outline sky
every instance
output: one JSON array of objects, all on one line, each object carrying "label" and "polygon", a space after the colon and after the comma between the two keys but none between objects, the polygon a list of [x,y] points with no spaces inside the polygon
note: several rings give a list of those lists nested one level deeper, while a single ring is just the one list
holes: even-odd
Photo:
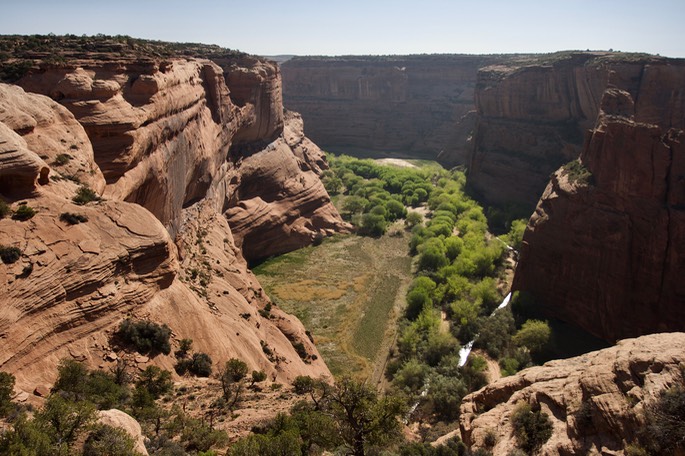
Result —
[{"label": "sky", "polygon": [[685,57],[685,0],[472,0],[468,2],[460,0],[350,0],[333,2],[322,0],[258,0],[254,1],[176,0],[121,0],[104,2],[97,0],[0,0],[0,34],[118,34],[157,40],[215,44],[257,55],[368,55],[442,53],[486,54],[493,53],[543,53],[564,50],[618,50],[626,52],[644,52],[672,57]]}]

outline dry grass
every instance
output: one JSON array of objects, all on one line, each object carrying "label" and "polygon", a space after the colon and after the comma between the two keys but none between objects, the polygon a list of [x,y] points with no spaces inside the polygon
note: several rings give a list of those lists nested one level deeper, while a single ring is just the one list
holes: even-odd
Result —
[{"label": "dry grass", "polygon": [[348,374],[360,379],[375,378],[383,372],[378,366],[383,365],[396,331],[396,322],[404,305],[406,288],[411,278],[411,259],[408,255],[408,233],[401,236],[386,236],[376,239],[354,236],[339,237],[326,241],[318,247],[310,247],[277,258],[261,265],[254,270],[270,297],[286,311],[295,314],[311,332],[322,356],[335,376]]}]

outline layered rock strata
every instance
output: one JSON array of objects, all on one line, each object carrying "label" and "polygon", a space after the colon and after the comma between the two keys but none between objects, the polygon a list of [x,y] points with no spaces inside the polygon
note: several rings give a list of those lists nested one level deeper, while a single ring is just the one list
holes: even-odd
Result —
[{"label": "layered rock strata", "polygon": [[641,109],[656,109],[671,98],[659,88],[662,79],[669,86],[681,91],[682,81],[672,85],[674,75],[667,75],[669,69],[656,78],[655,69],[682,65],[682,61],[645,55],[587,52],[570,52],[531,57],[512,58],[504,64],[482,68],[479,72],[475,95],[477,119],[472,151],[468,160],[468,182],[471,189],[486,203],[521,208],[522,214],[532,209],[549,179],[549,175],[562,165],[578,157],[583,148],[586,132],[595,125],[605,89],[616,87],[626,91],[636,100],[640,98]]},{"label": "layered rock strata", "polygon": [[[247,266],[243,251],[251,258],[267,256],[310,243],[314,238],[347,229],[332,205],[316,174],[327,166],[319,149],[302,135],[301,119],[292,114],[286,122],[280,98],[280,75],[275,64],[247,56],[217,58],[217,63],[201,58],[90,58],[86,55],[62,65],[36,64],[15,86],[0,84],[0,194],[14,211],[23,203],[38,211],[30,220],[0,219],[1,244],[20,249],[19,261],[0,265],[0,340],[0,368],[15,373],[18,385],[30,392],[37,383],[50,384],[56,373],[55,366],[62,357],[71,357],[105,369],[121,358],[141,368],[151,362],[171,370],[175,361],[172,356],[140,357],[113,343],[112,334],[124,318],[148,319],[171,327],[173,341],[192,338],[194,350],[208,353],[218,365],[233,356],[245,360],[251,369],[264,370],[272,380],[288,381],[298,375],[324,376],[331,375],[299,321],[272,305]],[[284,197],[251,223],[240,224],[254,214],[234,209]],[[71,200],[84,184],[103,198],[80,206]],[[301,343],[307,354],[301,358],[292,345]],[[80,215],[80,222],[64,217],[64,213]],[[253,237],[252,228],[264,237]],[[237,226],[235,238],[230,224]]]},{"label": "layered rock strata", "polygon": [[575,324],[596,335],[610,341],[655,332],[685,329],[685,287],[681,278],[685,270],[685,148],[684,144],[685,116],[685,63],[655,62],[641,67],[638,86],[615,86],[604,92],[598,120],[581,154],[579,164],[562,168],[553,175],[526,229],[513,288],[531,293],[547,314]]},{"label": "layered rock strata", "polygon": [[460,428],[463,441],[473,450],[480,448],[487,449],[497,456],[507,454],[517,446],[511,423],[511,414],[518,404],[526,403],[548,415],[552,424],[552,435],[537,454],[551,456],[580,454],[591,455],[623,455],[628,445],[637,443],[639,434],[645,424],[645,408],[653,404],[663,391],[672,387],[685,385],[682,366],[685,361],[685,333],[664,333],[620,341],[616,346],[569,359],[552,361],[542,366],[527,369],[512,376],[503,378],[465,397],[461,405]]},{"label": "layered rock strata", "polygon": [[286,107],[301,113],[305,121],[307,135],[325,149],[342,152],[373,153],[379,156],[404,156],[434,159],[441,153],[439,160],[448,167],[465,163],[475,118],[468,114],[474,110],[474,93],[478,68],[504,60],[500,56],[433,55],[409,56],[303,57],[290,60],[282,64],[284,100]]}]

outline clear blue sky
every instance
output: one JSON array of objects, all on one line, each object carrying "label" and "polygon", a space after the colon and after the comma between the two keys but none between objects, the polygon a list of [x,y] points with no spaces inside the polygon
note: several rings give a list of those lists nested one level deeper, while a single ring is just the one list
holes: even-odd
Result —
[{"label": "clear blue sky", "polygon": [[215,44],[260,55],[293,54],[306,55],[445,53],[486,53],[547,52],[572,49],[609,49],[651,53],[674,57],[685,57],[685,0],[489,0],[412,0],[352,0],[331,2],[322,0],[257,0],[253,1],[169,0],[122,0],[102,2],[98,0],[0,0],[0,34],[124,34],[142,38]]}]

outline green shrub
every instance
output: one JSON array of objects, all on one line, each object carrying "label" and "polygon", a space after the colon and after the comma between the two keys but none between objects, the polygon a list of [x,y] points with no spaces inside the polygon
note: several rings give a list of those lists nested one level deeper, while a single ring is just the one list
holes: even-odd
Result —
[{"label": "green shrub", "polygon": [[679,386],[664,390],[656,402],[645,409],[647,425],[640,439],[646,449],[652,454],[680,454],[685,448],[685,404],[685,388]]},{"label": "green shrub", "polygon": [[512,339],[515,344],[521,347],[526,347],[533,353],[540,353],[547,348],[551,338],[551,330],[548,323],[540,320],[529,320],[524,323],[519,331],[514,335]]},{"label": "green shrub", "polygon": [[80,223],[84,223],[88,221],[88,217],[84,215],[66,212],[60,215],[60,220],[71,225],[75,225]]},{"label": "green shrub", "polygon": [[577,183],[581,185],[587,185],[592,183],[592,173],[577,159],[568,163],[561,168],[563,169],[562,173],[568,177],[569,182],[573,183]]},{"label": "green shrub", "polygon": [[140,453],[135,452],[135,442],[131,436],[123,429],[101,424],[96,427],[89,435],[84,443],[82,456],[99,456],[103,455],[114,456],[136,456]]},{"label": "green shrub", "polygon": [[511,422],[516,440],[520,448],[529,453],[534,453],[538,451],[551,436],[553,427],[548,415],[540,410],[533,411],[529,404],[523,402],[516,406],[511,415]]},{"label": "green shrub", "polygon": [[212,372],[212,362],[211,358],[208,354],[200,352],[201,353],[194,353],[191,360],[191,364],[189,367],[189,371],[193,374],[199,377],[209,377]]},{"label": "green shrub", "polygon": [[267,376],[267,374],[262,370],[259,371],[253,370],[251,374],[251,384],[253,385],[256,383],[260,383],[266,380]]},{"label": "green shrub", "polygon": [[73,157],[67,154],[62,153],[57,155],[54,162],[53,161],[53,165],[60,166],[66,165]]},{"label": "green shrub", "polygon": [[13,409],[13,405],[11,399],[15,382],[15,378],[12,374],[5,372],[0,372],[0,417],[6,416]]},{"label": "green shrub", "polygon": [[26,204],[20,204],[18,208],[13,212],[12,219],[21,221],[25,221],[31,219],[36,214],[35,210]]},{"label": "green shrub", "polygon": [[0,258],[4,264],[8,264],[15,263],[21,256],[22,252],[18,247],[0,245]]},{"label": "green shrub", "polygon": [[136,383],[136,387],[143,389],[149,393],[154,399],[157,399],[163,395],[171,391],[173,387],[173,383],[171,379],[171,373],[156,366],[148,366],[144,371],[140,373],[139,377]]},{"label": "green shrub", "polygon": [[95,191],[86,186],[82,186],[77,190],[77,194],[72,199],[73,202],[79,205],[84,205],[90,202],[95,201],[100,201],[101,199],[96,193]]},{"label": "green shrub", "polygon": [[138,352],[144,354],[149,353],[154,354],[158,353],[169,354],[171,350],[169,340],[171,333],[170,328],[166,325],[159,325],[155,323],[147,321],[133,321],[127,318],[120,326],[116,334],[123,342],[133,345]]}]

